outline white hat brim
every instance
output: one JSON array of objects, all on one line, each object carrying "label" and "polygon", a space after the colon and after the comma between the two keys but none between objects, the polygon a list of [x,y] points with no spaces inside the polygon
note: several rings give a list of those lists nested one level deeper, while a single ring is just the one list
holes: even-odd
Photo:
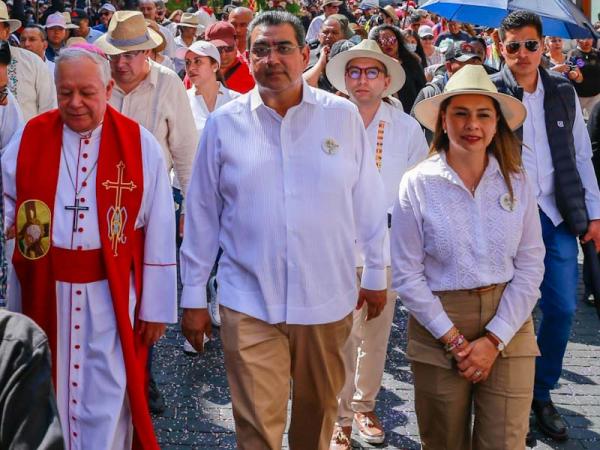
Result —
[{"label": "white hat brim", "polygon": [[180,27],[184,27],[197,28],[202,24],[195,24],[197,25],[185,23],[178,23],[177,26]]},{"label": "white hat brim", "polygon": [[1,19],[0,22],[3,23],[8,23],[9,25],[9,32],[12,33],[16,32],[20,27],[21,29],[22,24],[20,20],[12,19]]},{"label": "white hat brim", "polygon": [[387,89],[383,92],[382,97],[394,94],[402,88],[405,82],[406,78],[405,72],[400,63],[396,60],[382,53],[377,53],[370,50],[353,50],[352,48],[336,55],[326,66],[326,75],[331,84],[339,91],[348,95],[345,78],[346,67],[349,61],[359,58],[368,58],[377,60],[386,66],[387,73],[391,80],[390,84]]},{"label": "white hat brim", "polygon": [[138,45],[117,47],[109,42],[109,33],[106,33],[98,38],[93,44],[109,55],[116,55],[131,51],[144,50],[150,50],[162,45],[163,39],[158,33],[148,27],[147,31],[150,38],[145,42]]},{"label": "white hat brim", "polygon": [[504,94],[475,89],[465,89],[440,94],[423,100],[414,106],[414,116],[422,125],[433,132],[435,132],[441,104],[448,98],[459,95],[484,95],[492,98],[497,101],[504,117],[510,129],[514,131],[520,127],[525,120],[527,114],[525,106],[517,99],[511,96]]}]

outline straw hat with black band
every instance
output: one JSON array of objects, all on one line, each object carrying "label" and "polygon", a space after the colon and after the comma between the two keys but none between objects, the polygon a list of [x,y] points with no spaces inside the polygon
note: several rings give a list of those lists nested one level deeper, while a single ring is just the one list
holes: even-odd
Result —
[{"label": "straw hat with black band", "polygon": [[452,75],[441,94],[423,100],[414,106],[414,115],[420,123],[431,131],[435,131],[438,120],[441,105],[445,100],[454,96],[472,94],[489,96],[499,104],[502,113],[510,129],[514,131],[520,127],[525,120],[527,112],[521,101],[509,95],[499,93],[495,85],[490,79],[482,65],[466,65]]},{"label": "straw hat with black band", "polygon": [[158,33],[151,29],[149,29],[141,12],[133,11],[117,11],[112,17],[108,27],[108,31],[93,43],[108,55],[116,55],[132,51],[153,49],[162,44],[163,39]]},{"label": "straw hat with black band", "polygon": [[332,58],[326,66],[326,75],[328,79],[335,88],[342,93],[347,94],[345,76],[347,64],[352,60],[358,58],[369,58],[374,59],[382,63],[386,68],[387,74],[390,78],[390,84],[386,90],[382,94],[383,97],[393,94],[401,89],[405,82],[406,76],[402,67],[398,61],[384,54],[375,40],[365,39],[358,44],[346,51],[341,52]]},{"label": "straw hat with black band", "polygon": [[14,33],[16,31],[22,26],[21,21],[14,19],[9,19],[8,9],[6,5],[3,1],[0,1],[0,23],[6,23],[9,25],[10,33]]}]

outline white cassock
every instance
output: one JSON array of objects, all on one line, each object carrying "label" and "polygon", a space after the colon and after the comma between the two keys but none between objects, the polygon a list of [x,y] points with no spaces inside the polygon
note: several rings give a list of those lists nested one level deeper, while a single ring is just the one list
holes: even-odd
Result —
[{"label": "white cassock", "polygon": [[[64,434],[68,449],[76,450],[109,449],[119,450],[131,448],[132,436],[131,416],[126,393],[126,372],[108,282],[104,280],[86,284],[57,283],[57,399]],[[145,229],[143,284],[139,318],[147,322],[176,323],[176,259],[174,209],[170,184],[160,145],[148,131],[141,127],[141,143],[143,163],[143,198],[134,228]],[[96,164],[100,143],[101,127],[96,128],[88,140],[64,126],[63,133],[63,148],[53,215],[52,244],[57,247],[88,250],[101,248],[95,192],[96,186]],[[13,224],[15,213],[15,180],[16,162],[20,140],[20,134],[8,146],[3,156],[2,166],[5,194],[7,228]],[[9,283],[9,309],[20,310],[19,282],[14,273]],[[64,208],[74,205],[75,193],[69,170],[79,191],[80,205],[90,209],[77,212],[77,231],[73,232],[73,212]],[[130,286],[130,316],[132,321],[137,299],[132,276]],[[106,212],[100,212],[100,220],[105,220]]]}]

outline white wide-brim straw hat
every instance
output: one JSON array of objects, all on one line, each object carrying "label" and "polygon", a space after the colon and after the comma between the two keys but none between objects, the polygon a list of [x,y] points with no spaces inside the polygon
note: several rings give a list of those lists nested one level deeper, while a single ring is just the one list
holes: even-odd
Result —
[{"label": "white wide-brim straw hat", "polygon": [[182,14],[180,21],[177,25],[177,26],[182,27],[188,27],[197,28],[201,25],[200,22],[200,17],[195,14],[186,12]]},{"label": "white wide-brim straw hat", "polygon": [[147,26],[144,17],[141,12],[133,11],[118,11],[112,15],[107,32],[93,43],[108,55],[116,55],[131,51],[155,49],[163,42],[163,38],[156,32]]},{"label": "white wide-brim straw hat", "polygon": [[365,39],[353,47],[334,56],[329,62],[326,67],[326,76],[333,86],[339,91],[348,95],[345,77],[347,63],[356,58],[369,58],[374,59],[382,63],[386,68],[387,74],[390,78],[390,84],[386,90],[382,94],[383,97],[396,93],[401,89],[405,82],[406,76],[404,70],[399,62],[383,53],[375,40]]},{"label": "white wide-brim straw hat", "polygon": [[527,113],[525,106],[518,99],[505,94],[499,93],[496,87],[490,79],[482,65],[467,65],[452,75],[445,87],[444,92],[422,101],[414,106],[414,115],[419,122],[431,131],[435,131],[440,111],[440,106],[447,99],[459,95],[484,95],[490,97],[498,102],[502,113],[510,129],[514,131],[520,127],[525,120]]},{"label": "white wide-brim straw hat", "polygon": [[3,1],[0,1],[0,23],[5,23],[9,24],[10,34],[16,31],[20,28],[22,24],[20,20],[10,19],[9,16],[7,6]]},{"label": "white wide-brim straw hat", "polygon": [[219,67],[221,63],[219,50],[215,45],[210,42],[206,41],[195,41],[190,47],[186,48],[185,47],[181,48],[181,47],[176,50],[176,57],[181,60],[185,59],[187,52],[190,51],[194,53],[199,56],[204,56],[213,58],[217,63]]}]

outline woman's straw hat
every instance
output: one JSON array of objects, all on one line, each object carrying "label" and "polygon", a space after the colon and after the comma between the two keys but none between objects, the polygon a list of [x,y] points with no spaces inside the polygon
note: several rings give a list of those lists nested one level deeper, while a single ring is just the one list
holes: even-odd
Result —
[{"label": "woman's straw hat", "polygon": [[437,123],[441,104],[448,98],[459,95],[473,94],[489,96],[498,102],[503,115],[510,129],[514,131],[522,125],[526,117],[526,108],[518,99],[505,94],[499,93],[496,87],[490,79],[484,68],[480,65],[467,65],[452,75],[445,87],[444,92],[433,97],[420,101],[414,108],[414,115],[420,123],[431,131],[435,131]]}]

